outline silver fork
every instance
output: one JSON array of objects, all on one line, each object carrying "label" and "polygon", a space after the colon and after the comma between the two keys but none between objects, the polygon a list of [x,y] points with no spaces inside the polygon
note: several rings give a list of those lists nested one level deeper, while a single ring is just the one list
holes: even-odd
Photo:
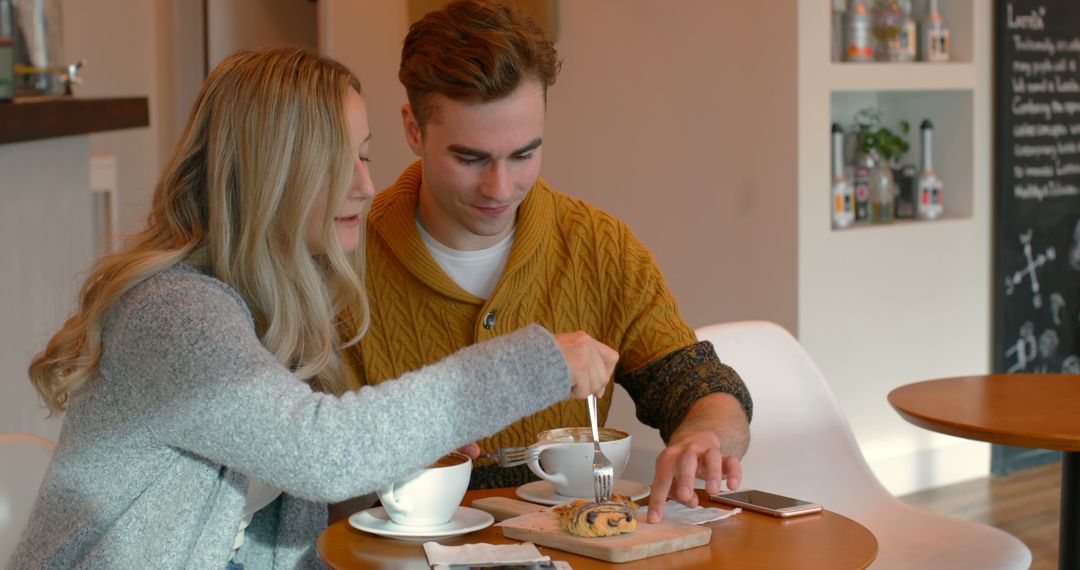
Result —
[{"label": "silver fork", "polygon": [[527,463],[529,460],[538,455],[540,450],[532,447],[509,447],[498,449],[496,453],[490,453],[482,454],[482,457],[496,461],[497,466],[505,468],[513,467]]},{"label": "silver fork", "polygon": [[603,453],[601,449],[597,421],[597,407],[595,395],[590,394],[587,400],[594,446],[594,454],[592,466],[595,502],[606,502],[611,499],[613,487],[613,466]]}]

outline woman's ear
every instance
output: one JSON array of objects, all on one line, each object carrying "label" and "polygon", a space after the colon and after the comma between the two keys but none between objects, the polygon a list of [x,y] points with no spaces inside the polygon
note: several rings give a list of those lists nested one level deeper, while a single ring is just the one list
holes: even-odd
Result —
[{"label": "woman's ear", "polygon": [[409,146],[415,155],[422,158],[422,133],[415,115],[410,104],[404,104],[401,109],[401,113],[406,141]]}]

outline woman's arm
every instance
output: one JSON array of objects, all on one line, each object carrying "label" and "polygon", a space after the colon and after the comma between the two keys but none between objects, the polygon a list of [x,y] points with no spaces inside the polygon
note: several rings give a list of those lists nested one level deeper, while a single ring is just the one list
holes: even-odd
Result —
[{"label": "woman's arm", "polygon": [[270,485],[311,500],[338,501],[365,493],[405,476],[459,446],[502,429],[511,422],[566,398],[570,390],[569,371],[557,344],[549,333],[536,325],[462,350],[439,362],[389,382],[338,397],[316,392],[288,372],[259,342],[244,305],[223,284],[205,276],[187,275],[183,278],[147,284],[117,309],[107,328],[100,380],[126,391],[133,416],[141,417],[161,442],[240,471]]}]

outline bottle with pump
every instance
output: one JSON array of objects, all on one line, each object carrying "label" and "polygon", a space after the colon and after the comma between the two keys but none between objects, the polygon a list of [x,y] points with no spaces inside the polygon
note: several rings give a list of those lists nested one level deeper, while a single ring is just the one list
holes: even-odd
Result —
[{"label": "bottle with pump", "polygon": [[922,23],[920,47],[921,57],[924,61],[933,62],[946,62],[950,60],[950,51],[951,47],[950,32],[940,12],[938,0],[929,0],[926,16]]},{"label": "bottle with pump", "polygon": [[875,60],[875,52],[872,17],[865,0],[849,0],[844,19],[844,53],[845,61],[854,62],[870,62]]},{"label": "bottle with pump", "polygon": [[917,185],[916,218],[929,220],[940,218],[943,214],[943,182],[938,178],[933,169],[932,154],[933,124],[928,120],[924,120],[921,125],[921,156],[922,170],[919,175]]},{"label": "bottle with pump", "polygon": [[831,220],[833,229],[841,229],[851,227],[855,220],[854,203],[854,188],[844,175],[843,150],[843,141],[844,133],[839,123],[832,123],[832,188],[831,192],[832,204]]}]

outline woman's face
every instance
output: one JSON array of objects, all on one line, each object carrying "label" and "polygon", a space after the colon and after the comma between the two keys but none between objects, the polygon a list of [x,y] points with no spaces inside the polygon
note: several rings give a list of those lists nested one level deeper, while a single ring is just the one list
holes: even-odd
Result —
[{"label": "woman's face", "polygon": [[[353,160],[353,171],[349,189],[344,199],[334,212],[334,227],[343,252],[351,252],[357,248],[361,238],[363,215],[375,193],[369,170],[370,134],[365,102],[359,94],[349,89],[347,101],[347,113],[351,138],[351,144]],[[325,252],[321,228],[326,213],[328,192],[324,190],[320,194],[313,207],[307,221],[305,237],[309,250],[314,254]]]}]

